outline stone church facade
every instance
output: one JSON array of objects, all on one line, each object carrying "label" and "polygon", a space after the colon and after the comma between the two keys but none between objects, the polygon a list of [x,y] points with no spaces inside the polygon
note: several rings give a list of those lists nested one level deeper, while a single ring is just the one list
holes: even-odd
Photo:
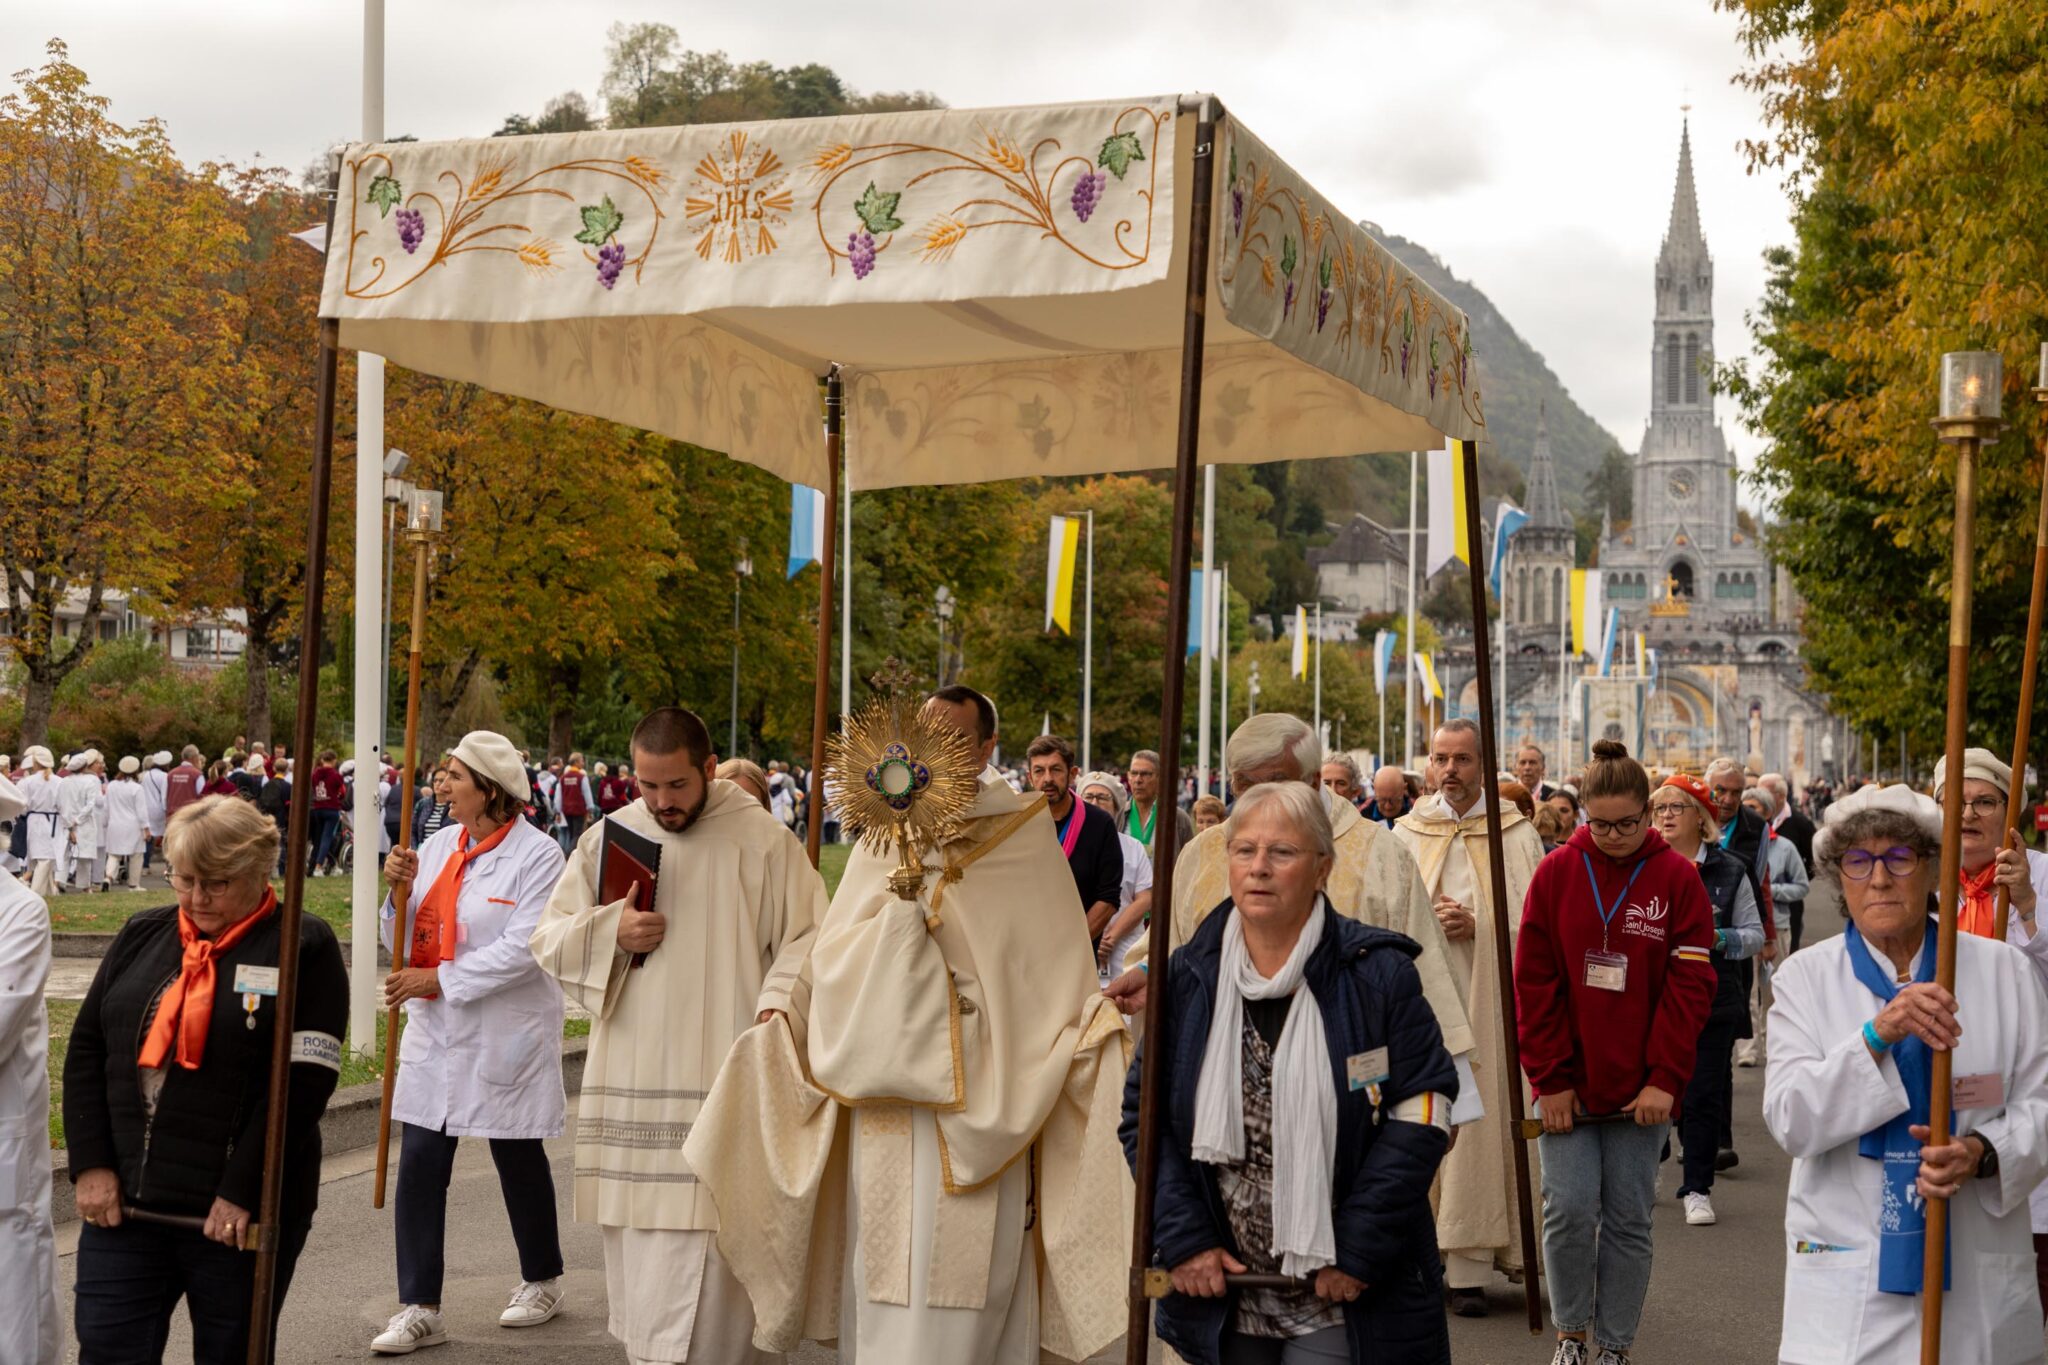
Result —
[{"label": "stone church facade", "polygon": [[[1633,469],[1633,520],[1616,530],[1603,523],[1597,566],[1606,605],[1620,609],[1620,632],[1611,676],[1595,678],[1603,621],[1586,623],[1587,658],[1570,656],[1568,609],[1574,544],[1572,522],[1559,499],[1546,431],[1539,425],[1527,486],[1529,522],[1513,539],[1504,579],[1501,623],[1509,653],[1505,749],[1530,740],[1546,748],[1554,773],[1584,763],[1593,740],[1618,737],[1653,767],[1698,771],[1716,754],[1751,757],[1799,782],[1828,773],[1838,746],[1822,700],[1806,689],[1795,600],[1758,541],[1737,516],[1737,466],[1715,414],[1709,377],[1714,355],[1713,263],[1700,225],[1688,130],[1683,131],[1670,219],[1656,268],[1650,375],[1650,413]],[[1462,657],[1451,650],[1446,685],[1466,715],[1478,707],[1468,635]],[[1654,677],[1640,677],[1633,642],[1640,632],[1656,658]]]}]

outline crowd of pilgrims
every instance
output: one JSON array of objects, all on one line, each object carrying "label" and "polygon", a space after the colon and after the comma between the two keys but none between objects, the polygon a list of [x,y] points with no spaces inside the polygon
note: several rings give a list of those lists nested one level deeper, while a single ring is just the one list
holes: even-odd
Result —
[{"label": "crowd of pilgrims", "polygon": [[[1556,784],[1533,744],[1489,780],[1470,721],[1440,726],[1421,769],[1365,772],[1289,714],[1256,715],[1229,737],[1225,792],[1162,801],[1157,754],[1083,773],[1065,739],[1041,734],[1000,769],[995,707],[957,685],[925,703],[976,752],[980,792],[956,840],[924,852],[922,887],[893,887],[894,850],[856,849],[832,898],[802,851],[803,773],[719,757],[694,713],[663,707],[639,722],[626,763],[592,781],[578,754],[537,767],[503,735],[471,732],[433,767],[412,837],[381,843],[383,1003],[407,1012],[396,1085],[395,1312],[367,1349],[401,1355],[442,1344],[447,1190],[461,1139],[489,1143],[519,1262],[500,1325],[545,1325],[568,1304],[548,1140],[569,1131],[560,1048],[566,999],[595,1019],[575,1126],[574,1217],[602,1228],[609,1329],[631,1361],[759,1362],[816,1337],[851,1361],[1084,1359],[1122,1334],[1144,1047],[1162,1049],[1153,1260],[1171,1279],[1153,1324],[1179,1357],[1207,1365],[1450,1360],[1450,1316],[1481,1316],[1529,1286],[1512,1175],[1506,991],[1537,1138],[1529,1143],[1553,1365],[1630,1361],[1653,1266],[1652,1217],[1670,1163],[1687,1227],[1715,1224],[1714,1177],[1733,1166],[1733,1069],[1762,1066],[1764,1125],[1793,1161],[1784,1217],[1784,1363],[1917,1361],[1927,1201],[1949,1200],[1945,1358],[2002,1365],[2041,1359],[2048,1277],[2048,937],[2035,932],[2048,858],[2006,844],[2013,773],[1983,749],[1965,755],[1955,990],[1934,983],[1943,767],[1930,795],[1901,784],[1806,792],[1730,759],[1655,778],[1613,741]],[[262,1184],[286,825],[262,793],[291,779],[289,761],[257,747],[206,768],[195,749],[106,764],[98,751],[0,761],[0,818],[15,831],[0,889],[0,1271],[19,1311],[0,1316],[0,1365],[63,1359],[46,1122],[48,898],[166,866],[176,904],[137,913],[113,936],[71,1029],[61,1104],[80,1231],[69,1331],[84,1363],[161,1360],[175,1306],[186,1305],[195,1361],[240,1360],[252,1329],[249,1235]],[[303,919],[275,1251],[282,1304],[320,1202],[320,1121],[337,1083],[349,1010],[343,954],[327,924]],[[322,753],[310,774],[313,871],[333,868],[355,771]],[[652,901],[599,893],[608,825],[660,845]],[[1153,868],[1162,836],[1177,841],[1167,960],[1152,971]],[[1953,1136],[1936,1146],[1927,1127],[1934,1053],[1954,1052]],[[1833,889],[1846,923],[1806,942],[1805,901],[1815,883]],[[1497,812],[1508,899],[1494,905],[1488,810]],[[1496,916],[1512,939],[1512,980],[1496,970]]]}]

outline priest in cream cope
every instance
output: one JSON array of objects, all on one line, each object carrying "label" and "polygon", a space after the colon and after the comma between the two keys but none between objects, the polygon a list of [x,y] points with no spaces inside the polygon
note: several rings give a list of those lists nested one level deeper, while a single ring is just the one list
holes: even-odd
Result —
[{"label": "priest in cream cope", "polygon": [[[715,778],[716,759],[703,721],[680,708],[662,708],[641,719],[630,746],[642,797],[583,833],[531,942],[536,959],[594,1017],[576,1128],[574,1214],[602,1227],[611,1330],[633,1362],[756,1363],[774,1359],[755,1350],[749,1300],[712,1244],[719,1213],[682,1149],[703,1100],[736,1038],[758,1019],[801,1008],[799,974],[826,901],[822,881],[784,827],[739,786]],[[659,843],[655,909],[639,912],[623,899],[599,904],[599,860],[608,820]]]},{"label": "priest in cream cope", "polygon": [[[1455,718],[1435,731],[1428,760],[1435,790],[1395,823],[1393,834],[1413,855],[1443,932],[1454,979],[1466,1007],[1474,1043],[1470,1075],[1461,1077],[1485,1111],[1458,1130],[1458,1139],[1439,1168],[1437,1226],[1453,1311],[1464,1317],[1486,1314],[1485,1292],[1496,1268],[1517,1272],[1522,1266],[1509,1128],[1509,1077],[1503,1028],[1501,987],[1494,948],[1494,913],[1485,816],[1487,802],[1477,725]],[[1513,803],[1503,804],[1500,817],[1507,892],[1506,915],[1511,938],[1517,932],[1529,882],[1543,856],[1541,837]]]},{"label": "priest in cream cope", "polygon": [[[1456,1124],[1473,1115],[1468,1097],[1474,1089],[1467,1067],[1475,1040],[1446,940],[1409,850],[1386,827],[1362,817],[1349,801],[1326,796],[1337,851],[1327,886],[1328,903],[1340,915],[1406,935],[1422,947],[1415,964],[1424,993],[1460,1074],[1460,1097],[1451,1117]],[[1308,723],[1286,713],[1270,712],[1251,717],[1232,734],[1228,746],[1232,789],[1239,794],[1263,782],[1294,781],[1320,787],[1321,745]],[[1229,898],[1227,854],[1221,826],[1203,831],[1179,853],[1174,869],[1169,951],[1185,945],[1208,914]],[[1122,1009],[1134,1012],[1142,1007],[1148,966],[1133,965],[1106,989]],[[1149,944],[1143,936],[1125,956],[1128,964],[1142,964]]]},{"label": "priest in cream cope", "polygon": [[[930,743],[932,781],[967,805],[951,836],[902,850],[857,847],[809,955],[809,1001],[742,1036],[686,1142],[685,1156],[719,1207],[719,1250],[752,1299],[758,1347],[786,1352],[806,1338],[836,1342],[841,1362],[1036,1365],[1041,1356],[1085,1360],[1123,1332],[1133,1189],[1116,1134],[1131,1041],[1119,1015],[1101,996],[1074,883],[1037,794],[1025,797],[981,773],[995,742],[995,711],[980,695],[952,688],[922,713],[898,712],[912,749]],[[831,770],[835,808],[849,813],[869,765],[848,756],[863,746],[867,717],[854,718]]]}]

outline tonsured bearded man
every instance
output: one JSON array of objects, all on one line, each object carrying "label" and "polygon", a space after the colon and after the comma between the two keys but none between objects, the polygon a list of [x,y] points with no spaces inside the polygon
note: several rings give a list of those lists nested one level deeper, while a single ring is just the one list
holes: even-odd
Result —
[{"label": "tonsured bearded man", "polygon": [[[1093,956],[1075,925],[1082,908],[1040,795],[1022,796],[984,776],[959,836],[923,854],[926,878],[910,900],[888,885],[898,855],[856,848],[808,962],[809,1007],[751,1030],[737,1044],[684,1149],[719,1208],[719,1249],[753,1299],[757,1346],[788,1351],[801,1339],[836,1340],[841,1362],[1036,1365],[1041,1354],[1084,1360],[1122,1333],[1133,1191],[1116,1132],[1131,1043],[1118,1014],[1098,993]],[[995,744],[995,712],[984,697],[950,688],[927,711],[967,736],[982,770]]]},{"label": "tonsured bearded man", "polygon": [[[683,1152],[683,1140],[735,1039],[758,1019],[793,1008],[804,958],[826,902],[822,881],[784,827],[739,786],[715,778],[716,760],[704,722],[688,710],[662,707],[639,721],[630,743],[642,796],[583,832],[531,942],[536,959],[594,1019],[578,1114],[574,1188],[575,1218],[602,1226],[611,1333],[624,1343],[630,1361],[730,1365],[758,1362],[747,1296],[713,1246],[718,1212]],[[640,912],[623,899],[599,904],[599,862],[606,825],[614,821],[660,846],[654,910]]]}]

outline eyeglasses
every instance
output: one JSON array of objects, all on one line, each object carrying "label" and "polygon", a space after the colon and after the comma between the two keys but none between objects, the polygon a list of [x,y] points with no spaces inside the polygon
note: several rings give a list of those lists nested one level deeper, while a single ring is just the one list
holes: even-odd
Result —
[{"label": "eyeglasses", "polygon": [[1922,862],[1922,855],[1915,850],[1901,846],[1893,846],[1880,855],[1861,849],[1850,849],[1841,856],[1840,864],[1842,873],[1851,879],[1859,881],[1867,880],[1871,876],[1876,864],[1881,861],[1890,875],[1895,878],[1903,878],[1912,874]]},{"label": "eyeglasses", "polygon": [[1599,837],[1624,836],[1632,835],[1643,823],[1643,812],[1635,816],[1613,821],[1589,818],[1587,824],[1594,834]]},{"label": "eyeglasses", "polygon": [[234,884],[230,879],[202,879],[174,872],[169,875],[168,880],[173,890],[182,894],[198,893],[208,899],[224,896]]},{"label": "eyeglasses", "polygon": [[1228,855],[1233,862],[1251,863],[1262,851],[1273,866],[1284,869],[1290,867],[1306,855],[1305,850],[1298,846],[1286,843],[1259,844],[1248,840],[1241,840],[1229,846]]},{"label": "eyeglasses", "polygon": [[1980,818],[1991,817],[2002,811],[2007,803],[2004,797],[1985,796],[1963,800],[1962,805],[1964,815]]}]

